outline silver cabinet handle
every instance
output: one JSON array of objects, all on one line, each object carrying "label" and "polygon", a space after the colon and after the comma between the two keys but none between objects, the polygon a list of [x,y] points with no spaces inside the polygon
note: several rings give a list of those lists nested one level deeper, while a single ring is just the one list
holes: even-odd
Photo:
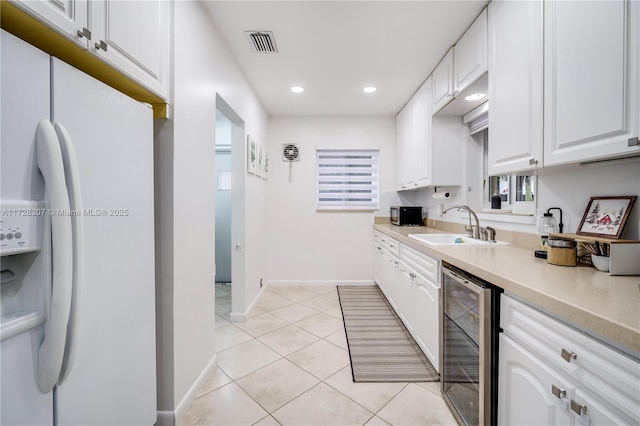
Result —
[{"label": "silver cabinet handle", "polygon": [[77,35],[81,38],[85,37],[89,40],[91,40],[91,31],[90,31],[86,28],[83,27],[82,30],[77,30]]},{"label": "silver cabinet handle", "polygon": [[577,354],[573,352],[567,351],[567,350],[563,348],[561,352],[561,356],[565,361],[570,362],[571,362],[572,359],[577,359]]},{"label": "silver cabinet handle", "polygon": [[98,50],[102,49],[103,50],[106,52],[108,47],[106,43],[102,40],[100,40],[98,44],[98,42],[95,43],[95,48]]},{"label": "silver cabinet handle", "polygon": [[539,160],[534,159],[530,159],[529,161],[529,165],[537,165],[538,161]]},{"label": "silver cabinet handle", "polygon": [[636,146],[640,145],[640,141],[638,137],[628,138],[628,145],[629,147]]},{"label": "silver cabinet handle", "polygon": [[552,385],[552,389],[551,391],[553,395],[557,398],[558,398],[558,403],[562,408],[566,410],[568,408],[569,402],[567,398],[566,397],[566,390],[558,387],[554,385]]},{"label": "silver cabinet handle", "polygon": [[566,397],[566,390],[558,387],[554,385],[552,385],[552,394],[556,397],[560,399],[561,398]]},{"label": "silver cabinet handle", "polygon": [[570,406],[572,411],[576,414],[578,420],[582,425],[586,426],[590,426],[591,424],[590,418],[587,414],[587,406],[583,404],[578,403],[574,400],[571,400]]},{"label": "silver cabinet handle", "polygon": [[575,413],[579,415],[588,413],[587,412],[587,408],[584,404],[580,404],[575,401],[576,400],[571,400],[571,410],[575,412]]}]

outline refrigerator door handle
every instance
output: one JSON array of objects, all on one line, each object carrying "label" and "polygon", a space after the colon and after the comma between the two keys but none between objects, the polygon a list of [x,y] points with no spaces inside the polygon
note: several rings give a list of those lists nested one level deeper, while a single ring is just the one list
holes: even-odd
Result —
[{"label": "refrigerator door handle", "polygon": [[67,192],[61,150],[54,127],[48,120],[44,119],[38,123],[36,137],[36,159],[37,165],[44,178],[46,191],[49,202],[49,208],[51,224],[52,266],[51,297],[50,302],[49,317],[45,327],[45,336],[39,348],[38,359],[38,382],[40,390],[44,393],[51,391],[58,380],[63,360],[68,321],[71,307],[73,269],[72,264],[72,233],[71,216],[64,212],[70,212],[69,196]]},{"label": "refrigerator door handle", "polygon": [[78,320],[80,308],[79,302],[84,280],[84,213],[80,185],[78,161],[72,138],[62,124],[56,122],[55,127],[61,149],[66,179],[66,185],[69,195],[70,207],[74,213],[71,217],[72,224],[73,260],[72,298],[66,338],[64,357],[58,383],[62,384],[72,368],[77,353],[78,331],[80,325]]}]

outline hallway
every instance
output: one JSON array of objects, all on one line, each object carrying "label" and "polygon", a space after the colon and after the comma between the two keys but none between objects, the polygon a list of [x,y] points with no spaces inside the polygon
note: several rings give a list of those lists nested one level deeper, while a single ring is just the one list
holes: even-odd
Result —
[{"label": "hallway", "polygon": [[209,377],[181,423],[185,425],[365,425],[453,425],[457,424],[441,396],[438,383],[353,383],[347,344],[336,287],[268,287],[246,323],[232,323],[227,320],[230,307],[230,286],[216,285],[216,345],[218,367]]}]

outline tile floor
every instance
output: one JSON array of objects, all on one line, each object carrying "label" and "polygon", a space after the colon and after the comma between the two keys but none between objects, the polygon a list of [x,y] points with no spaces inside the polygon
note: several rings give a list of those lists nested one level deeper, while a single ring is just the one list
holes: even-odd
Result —
[{"label": "tile floor", "polygon": [[440,394],[438,383],[353,383],[347,345],[336,287],[269,287],[263,292],[258,304],[246,322],[236,323],[229,322],[230,302],[230,286],[216,285],[216,346],[218,367],[207,379],[198,396],[182,420],[182,425],[458,425]]}]

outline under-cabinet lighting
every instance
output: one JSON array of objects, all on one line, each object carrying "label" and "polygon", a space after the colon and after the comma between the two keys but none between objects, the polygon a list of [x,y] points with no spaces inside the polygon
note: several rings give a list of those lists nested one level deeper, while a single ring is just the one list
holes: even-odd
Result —
[{"label": "under-cabinet lighting", "polygon": [[487,94],[485,93],[475,93],[465,96],[464,99],[466,101],[477,101],[486,98]]},{"label": "under-cabinet lighting", "polygon": [[304,92],[304,88],[300,86],[294,86],[290,88],[291,91],[295,93],[300,93]]},{"label": "under-cabinet lighting", "polygon": [[376,92],[377,88],[373,86],[368,86],[364,88],[363,87],[363,92],[368,93],[372,93]]}]

